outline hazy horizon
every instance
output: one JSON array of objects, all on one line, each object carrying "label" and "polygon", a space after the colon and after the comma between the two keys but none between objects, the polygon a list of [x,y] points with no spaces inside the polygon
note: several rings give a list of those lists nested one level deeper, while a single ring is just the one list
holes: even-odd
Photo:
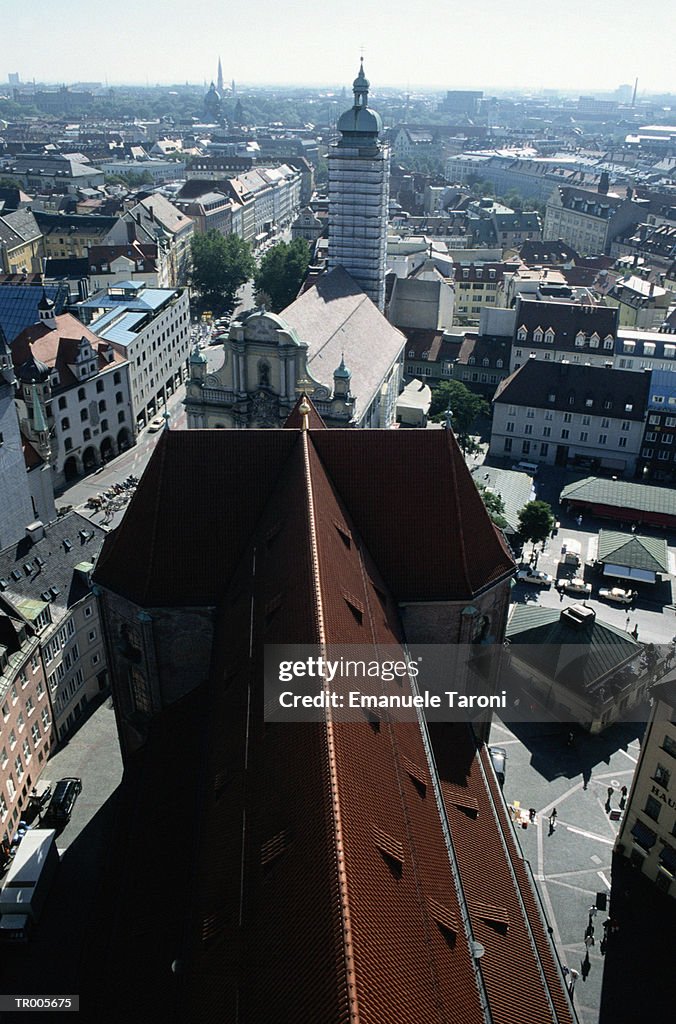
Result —
[{"label": "hazy horizon", "polygon": [[[452,0],[441,0],[437,7],[393,0],[384,8],[373,0],[346,0],[335,10],[324,11],[309,0],[292,0],[282,7],[271,0],[253,0],[224,7],[215,0],[195,0],[188,10],[176,0],[146,0],[136,12],[110,15],[110,4],[97,0],[61,0],[58,19],[51,19],[45,32],[44,13],[31,8],[15,9],[3,21],[6,50],[15,53],[0,69],[2,88],[10,72],[18,72],[23,82],[35,80],[48,84],[99,82],[113,86],[198,85],[216,79],[219,54],[226,84],[233,78],[244,87],[337,89],[351,86],[363,47],[365,69],[374,90],[389,88],[432,91],[451,89],[482,89],[489,92],[559,90],[567,92],[610,92],[639,78],[639,94],[674,92],[676,85],[664,41],[675,37],[676,5],[666,0],[656,0],[648,11],[627,0],[598,0],[593,4],[572,0],[564,7],[544,14],[542,7],[509,8],[500,0],[478,0],[472,6]],[[11,46],[13,35],[19,36],[22,46]]]}]

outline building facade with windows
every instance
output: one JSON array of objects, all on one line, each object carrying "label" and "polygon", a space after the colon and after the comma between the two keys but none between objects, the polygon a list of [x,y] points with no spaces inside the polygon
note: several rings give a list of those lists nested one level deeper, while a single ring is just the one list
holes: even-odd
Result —
[{"label": "building facade with windows", "polygon": [[615,368],[641,372],[645,370],[662,371],[676,371],[676,338],[672,334],[654,331],[647,331],[618,327],[613,364]]},{"label": "building facade with windows", "polygon": [[136,421],[132,411],[129,362],[111,343],[98,337],[70,313],[54,316],[54,304],[45,296],[40,305],[39,322],[21,333],[12,344],[12,354],[18,383],[17,404],[22,434],[40,450],[48,444],[54,486],[58,487],[84,473],[90,472],[136,442]]},{"label": "building facade with windows", "polygon": [[[40,635],[49,627],[49,612],[43,610],[29,622],[5,596],[10,584],[4,576],[0,581],[0,864],[8,849],[29,800],[30,792],[40,776],[54,740],[53,718],[40,651]],[[23,578],[25,572],[23,568],[16,570]]]},{"label": "building facade with windows", "polygon": [[643,478],[672,483],[676,478],[676,374],[670,371],[654,370],[649,373],[650,384],[645,429],[640,455],[639,469]]},{"label": "building facade with windows", "polygon": [[674,899],[676,895],[676,764],[676,717],[673,698],[668,700],[656,699],[642,744],[640,758],[634,775],[627,806],[615,847],[616,854],[627,859],[644,876],[653,882],[658,890]]},{"label": "building facade with windows", "polygon": [[499,386],[494,399],[494,414],[489,452],[492,456],[521,459],[552,465],[614,470],[632,476],[636,470],[642,443],[649,386],[648,376],[600,367],[572,365],[566,362],[544,363],[536,359],[530,359]]},{"label": "building facade with windows", "polygon": [[188,292],[183,289],[152,288],[140,281],[126,281],[110,286],[78,305],[79,314],[100,341],[108,343],[129,365],[129,374],[132,416],[135,430],[145,426],[152,417],[158,413],[165,400],[186,377],[189,350],[190,316]]},{"label": "building facade with windows", "polygon": [[41,661],[41,669],[33,669],[36,692],[39,679],[44,679],[55,740],[62,741],[73,732],[89,704],[108,688],[108,676],[97,599],[89,581],[106,532],[78,513],[71,512],[49,525],[31,524],[23,541],[0,552],[0,601],[37,639],[36,650]]}]

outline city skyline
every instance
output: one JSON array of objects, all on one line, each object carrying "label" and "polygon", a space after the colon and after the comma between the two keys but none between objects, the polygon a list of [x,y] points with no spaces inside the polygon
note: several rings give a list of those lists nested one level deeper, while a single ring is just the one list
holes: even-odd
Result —
[{"label": "city skyline", "polygon": [[[107,9],[101,1],[63,0],[60,19],[45,34],[38,10],[15,9],[5,23],[9,35],[31,41],[16,59],[6,56],[0,80],[6,84],[8,73],[19,72],[22,81],[60,82],[95,81],[115,85],[165,85],[215,80],[218,58],[222,58],[224,79],[252,85],[328,87],[352,82],[362,51],[373,90],[389,87],[436,90],[477,87],[489,91],[555,89],[612,92],[621,84],[639,82],[639,94],[668,92],[675,88],[668,61],[656,59],[676,28],[673,6],[662,0],[652,6],[650,20],[636,18],[629,0],[591,5],[571,0],[556,22],[527,11],[521,20],[496,0],[483,0],[471,8],[449,0],[433,11],[397,0],[388,5],[386,23],[374,0],[348,0],[335,10],[321,13],[307,0],[297,0],[281,7],[268,0],[223,9],[212,0],[196,0],[188,17],[176,0],[147,0],[129,25],[116,25],[106,46],[107,23],[96,17]],[[257,26],[249,48],[241,37],[233,47],[232,20],[246,31],[249,24]],[[150,45],[161,27],[161,46]],[[207,45],[202,35],[208,23]],[[411,32],[418,27],[420,42]]]}]

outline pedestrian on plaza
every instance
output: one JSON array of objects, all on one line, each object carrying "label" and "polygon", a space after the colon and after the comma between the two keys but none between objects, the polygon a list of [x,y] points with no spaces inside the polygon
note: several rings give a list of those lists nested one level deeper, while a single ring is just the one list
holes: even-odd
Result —
[{"label": "pedestrian on plaza", "polygon": [[596,916],[598,912],[598,907],[597,909],[596,905],[591,905],[589,909],[589,913],[590,919],[592,919]]},{"label": "pedestrian on plaza", "polygon": [[559,595],[560,601],[562,604],[564,597],[564,590],[562,586],[560,589],[559,587]]},{"label": "pedestrian on plaza", "polygon": [[530,808],[529,809],[529,819],[531,823],[535,821],[536,813],[536,809],[532,807]]},{"label": "pedestrian on plaza", "polygon": [[586,933],[584,941],[586,948],[587,946],[587,952],[593,946],[595,941],[593,935],[589,933]]},{"label": "pedestrian on plaza", "polygon": [[604,956],[606,952],[607,946],[607,937],[605,934],[603,938],[601,941],[599,948],[602,956]]},{"label": "pedestrian on plaza", "polygon": [[627,786],[623,785],[620,790],[622,798],[626,799],[628,791]]},{"label": "pedestrian on plaza", "polygon": [[571,979],[569,987],[569,993],[572,998],[573,995],[576,981],[579,976],[579,972],[574,969],[570,969],[570,977]]},{"label": "pedestrian on plaza", "polygon": [[608,800],[609,804],[611,800],[614,792],[613,786],[609,786],[607,790]]},{"label": "pedestrian on plaza", "polygon": [[583,981],[587,982],[586,981],[591,969],[591,965],[589,957],[589,953],[588,949],[585,958],[581,965],[581,970]]},{"label": "pedestrian on plaza", "polygon": [[549,834],[551,835],[556,830],[557,814],[556,808],[554,808],[551,813],[549,819]]},{"label": "pedestrian on plaza", "polygon": [[585,944],[589,946],[594,945],[594,927],[590,919],[587,927],[585,931]]}]

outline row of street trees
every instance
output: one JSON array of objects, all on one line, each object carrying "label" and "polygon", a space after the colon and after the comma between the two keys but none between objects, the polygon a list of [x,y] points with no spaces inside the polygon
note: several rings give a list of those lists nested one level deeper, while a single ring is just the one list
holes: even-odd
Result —
[{"label": "row of street trees", "polygon": [[234,234],[224,236],[215,230],[193,236],[191,286],[199,292],[205,304],[215,308],[232,307],[237,290],[250,279],[254,278],[257,300],[278,313],[293,301],[306,275],[310,257],[310,250],[307,242],[301,239],[289,243],[281,242],[272,247],[257,267],[250,244]]}]

